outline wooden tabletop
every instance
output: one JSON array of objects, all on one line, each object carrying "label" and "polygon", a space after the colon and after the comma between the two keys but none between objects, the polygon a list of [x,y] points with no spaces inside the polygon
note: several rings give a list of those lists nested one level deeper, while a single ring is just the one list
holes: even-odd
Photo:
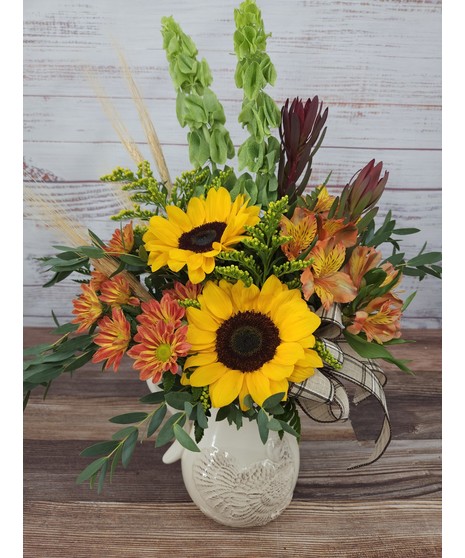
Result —
[{"label": "wooden tabletop", "polygon": [[[155,449],[152,440],[138,446],[128,470],[119,469],[100,497],[86,485],[77,485],[74,480],[90,460],[78,456],[80,451],[92,443],[110,438],[118,426],[108,422],[108,418],[124,412],[144,410],[138,399],[148,391],[127,362],[118,373],[100,371],[100,366],[91,365],[54,382],[45,401],[40,393],[32,394],[24,416],[24,556],[31,558],[125,557],[213,558],[220,557],[263,558],[280,557],[356,558],[375,557],[427,558],[441,555],[441,335],[439,330],[407,330],[404,336],[417,342],[393,349],[398,357],[411,359],[416,376],[409,376],[386,364],[388,379],[386,393],[393,431],[393,440],[383,457],[369,467],[348,471],[348,467],[369,454],[382,422],[382,413],[375,401],[366,401],[353,408],[349,421],[339,424],[321,425],[302,417],[301,470],[292,503],[278,519],[263,527],[248,529],[226,528],[205,517],[191,501],[183,484],[179,463],[165,466],[160,459],[166,448]],[[24,347],[49,340],[47,329],[25,328]]]}]

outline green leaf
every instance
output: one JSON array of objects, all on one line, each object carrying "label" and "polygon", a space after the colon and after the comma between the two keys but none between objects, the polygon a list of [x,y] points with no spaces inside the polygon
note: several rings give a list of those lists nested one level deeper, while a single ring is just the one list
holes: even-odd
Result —
[{"label": "green leaf", "polygon": [[70,363],[64,366],[64,372],[70,372],[76,370],[80,368],[85,364],[90,361],[95,353],[95,351],[92,347],[92,349],[71,360]]},{"label": "green leaf", "polygon": [[170,392],[174,385],[176,380],[175,375],[168,371],[163,374],[163,389],[165,393],[165,399],[168,392]]},{"label": "green leaf", "polygon": [[121,254],[117,256],[119,257],[119,259],[126,264],[137,267],[141,267],[145,268],[146,267],[146,263],[139,258],[139,256],[132,255],[128,254]]},{"label": "green leaf", "polygon": [[126,468],[130,461],[136,445],[138,438],[138,431],[136,428],[135,431],[131,433],[125,442],[124,441],[121,459],[123,467]]},{"label": "green leaf", "polygon": [[106,246],[104,242],[94,233],[89,229],[88,228],[88,232],[89,236],[94,243],[95,244],[100,247],[105,248]]},{"label": "green leaf", "polygon": [[81,472],[77,478],[76,483],[80,484],[87,480],[100,470],[101,468],[107,460],[107,457],[102,457],[92,462]]},{"label": "green leaf", "polygon": [[410,304],[416,295],[418,291],[414,291],[407,297],[403,304],[401,308],[401,311],[404,312]]},{"label": "green leaf", "polygon": [[83,254],[89,258],[93,258],[97,259],[102,258],[106,255],[106,252],[102,249],[98,247],[94,246],[82,246],[77,249],[78,252]]},{"label": "green leaf", "polygon": [[130,413],[122,414],[109,419],[110,422],[118,424],[127,424],[138,423],[142,421],[147,418],[148,414],[145,412],[132,412]]},{"label": "green leaf", "polygon": [[159,427],[163,421],[167,411],[167,406],[164,404],[157,409],[150,420],[147,431],[147,438],[151,437],[153,434]]},{"label": "green leaf", "polygon": [[273,395],[269,397],[263,402],[262,406],[266,411],[270,411],[270,409],[274,407],[281,402],[285,394],[284,392],[280,392],[280,393],[273,394]]},{"label": "green leaf", "polygon": [[279,422],[283,430],[288,433],[296,437],[297,438],[299,438],[299,435],[297,431],[293,428],[286,422],[282,420],[277,421]]},{"label": "green leaf", "polygon": [[420,229],[414,228],[398,228],[400,229],[395,229],[392,231],[394,234],[401,235],[407,235],[414,234],[420,232]]},{"label": "green leaf", "polygon": [[154,392],[144,396],[138,400],[141,401],[139,402],[146,404],[159,404],[165,401],[165,395],[163,391],[157,391],[159,392]]},{"label": "green leaf", "polygon": [[174,438],[174,432],[173,427],[176,422],[181,426],[185,424],[186,417],[184,412],[178,412],[171,416],[165,423],[161,429],[158,435],[156,440],[155,447],[160,447],[164,445],[170,441]]},{"label": "green leaf", "polygon": [[110,475],[110,481],[112,480],[114,472],[121,458],[121,456],[123,449],[123,445],[121,444],[117,449],[114,454],[113,459],[111,464]]},{"label": "green leaf", "polygon": [[115,440],[121,440],[130,436],[134,431],[138,432],[137,428],[133,426],[129,426],[118,431],[114,434],[113,433],[112,439]]},{"label": "green leaf", "polygon": [[368,342],[358,335],[354,335],[345,330],[343,331],[344,335],[349,345],[362,357],[375,359],[380,358],[396,365],[397,367],[406,372],[411,373],[410,369],[406,365],[407,361],[396,359],[384,346],[374,342]]},{"label": "green leaf", "polygon": [[101,455],[105,455],[112,452],[118,446],[120,442],[115,440],[106,441],[97,443],[86,448],[80,453],[81,456],[86,457],[92,457]]},{"label": "green leaf", "polygon": [[267,441],[269,433],[268,426],[268,418],[266,412],[261,408],[257,416],[257,421],[259,432],[259,434],[263,444],[265,444]]},{"label": "green leaf", "polygon": [[174,435],[176,439],[182,446],[191,451],[196,452],[201,452],[197,445],[181,426],[178,424],[174,424],[173,429]]},{"label": "green leaf", "polygon": [[268,429],[274,431],[278,431],[283,430],[282,426],[279,420],[275,419],[276,418],[271,418],[268,423],[267,425]]},{"label": "green leaf", "polygon": [[179,410],[183,410],[185,402],[192,403],[193,399],[191,394],[187,392],[170,391],[170,392],[165,394],[165,400],[167,404],[174,408]]},{"label": "green leaf", "polygon": [[99,495],[102,492],[104,484],[105,478],[108,468],[109,464],[109,460],[107,460],[102,467],[99,475],[97,491]]},{"label": "green leaf", "polygon": [[429,253],[425,253],[417,256],[411,259],[407,262],[409,266],[415,267],[435,263],[442,260],[442,252],[430,252]]},{"label": "green leaf", "polygon": [[62,335],[68,333],[74,332],[78,328],[78,324],[72,323],[68,323],[61,325],[50,332],[53,334],[56,335]]},{"label": "green leaf", "polygon": [[201,404],[197,404],[197,420],[196,420],[199,426],[203,429],[209,428],[208,427],[208,420],[206,416],[205,412]]},{"label": "green leaf", "polygon": [[34,356],[43,352],[50,350],[51,346],[47,343],[42,343],[44,344],[39,344],[28,348],[23,351],[23,356],[25,357],[30,356]]}]

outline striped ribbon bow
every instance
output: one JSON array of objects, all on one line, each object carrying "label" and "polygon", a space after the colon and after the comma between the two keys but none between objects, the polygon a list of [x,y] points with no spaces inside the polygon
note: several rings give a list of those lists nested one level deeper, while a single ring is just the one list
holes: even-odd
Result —
[{"label": "striped ribbon bow", "polygon": [[373,463],[383,454],[391,440],[391,427],[383,388],[387,379],[381,368],[374,360],[361,357],[349,346],[342,335],[343,330],[341,310],[339,304],[333,304],[327,312],[321,308],[317,313],[321,318],[321,324],[315,334],[338,364],[337,368],[323,360],[324,367],[316,370],[315,374],[302,383],[291,385],[289,395],[296,398],[300,407],[309,417],[318,422],[331,422],[347,420],[349,416],[349,398],[343,381],[355,385],[355,392],[353,396],[353,403],[357,404],[371,395],[375,397],[382,406],[384,413],[384,418],[382,428],[376,440],[374,449],[370,457],[366,461],[348,468],[353,469]]}]

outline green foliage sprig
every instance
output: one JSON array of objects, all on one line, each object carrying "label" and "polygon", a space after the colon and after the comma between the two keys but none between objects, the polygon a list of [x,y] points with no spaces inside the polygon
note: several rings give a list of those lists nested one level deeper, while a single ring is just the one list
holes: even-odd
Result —
[{"label": "green foliage sprig", "polygon": [[210,87],[212,80],[210,69],[205,59],[197,60],[198,50],[190,37],[186,35],[172,17],[163,17],[162,22],[163,45],[169,64],[169,70],[175,88],[177,92],[176,109],[178,120],[182,127],[188,126],[190,130],[188,134],[189,154],[191,164],[195,167],[201,167],[209,160],[213,165],[226,163],[227,159],[234,158],[235,151],[229,133],[224,125],[226,120],[222,105]]}]

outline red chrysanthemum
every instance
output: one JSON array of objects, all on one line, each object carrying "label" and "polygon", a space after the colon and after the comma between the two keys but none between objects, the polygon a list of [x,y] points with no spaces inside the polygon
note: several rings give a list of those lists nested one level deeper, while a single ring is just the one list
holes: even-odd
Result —
[{"label": "red chrysanthemum", "polygon": [[81,284],[82,294],[76,299],[72,300],[74,308],[72,313],[78,316],[71,322],[74,323],[80,324],[76,332],[82,332],[88,330],[96,321],[101,315],[103,311],[103,307],[99,300],[96,292],[91,285],[85,284]]},{"label": "red chrysanthemum", "polygon": [[153,300],[141,304],[142,313],[136,318],[139,323],[146,326],[153,327],[160,321],[170,324],[175,328],[180,326],[186,310],[180,306],[176,301],[172,299],[170,295],[165,293],[162,298],[161,301]]},{"label": "red chrysanthemum", "polygon": [[102,283],[100,289],[100,300],[114,307],[116,306],[127,305],[140,306],[140,300],[136,297],[132,296],[130,285],[128,280],[121,274],[120,274]]},{"label": "red chrysanthemum", "polygon": [[134,245],[134,234],[132,224],[132,222],[124,226],[122,230],[116,229],[113,234],[111,239],[105,248],[106,252],[114,254],[126,254],[130,253]]}]

